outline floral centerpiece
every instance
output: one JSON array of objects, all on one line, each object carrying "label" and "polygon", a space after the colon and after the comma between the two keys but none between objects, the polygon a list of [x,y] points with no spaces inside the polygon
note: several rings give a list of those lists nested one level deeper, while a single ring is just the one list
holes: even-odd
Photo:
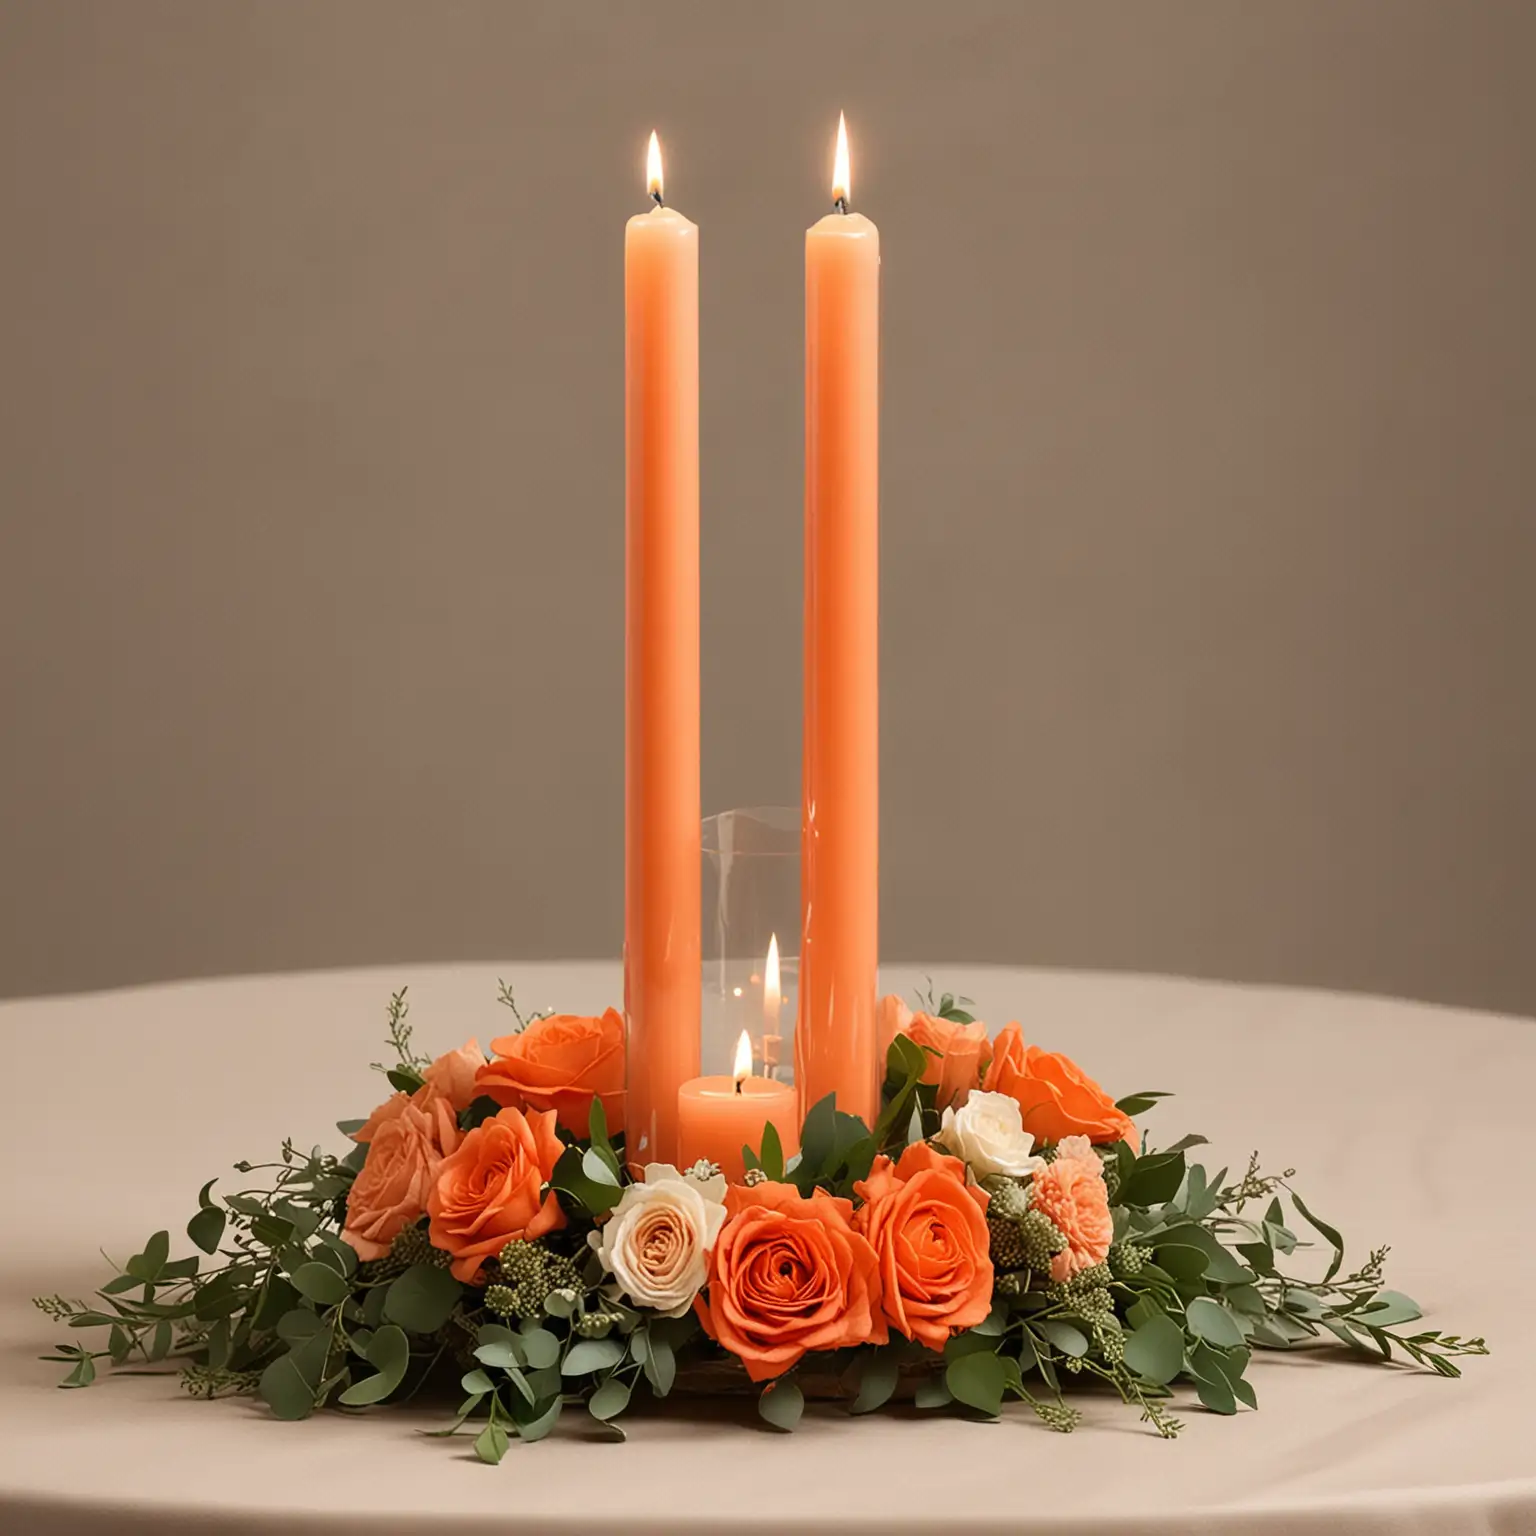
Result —
[{"label": "floral centerpiece", "polygon": [[[169,1232],[159,1230],[88,1303],[53,1295],[37,1305],[73,1330],[106,1330],[105,1348],[59,1344],[68,1387],[89,1386],[100,1364],[173,1369],[196,1395],[257,1394],[279,1418],[301,1419],[328,1405],[357,1410],[409,1398],[435,1380],[457,1381],[463,1400],[443,1434],[473,1433],[480,1458],[498,1463],[514,1438],[535,1442],[575,1408],[612,1430],[637,1398],[683,1390],[753,1390],[768,1425],[792,1430],[808,1394],[841,1396],[856,1415],[908,1396],[917,1408],[991,1418],[1016,1399],[1056,1431],[1077,1425],[1072,1389],[1093,1385],[1117,1394],[1163,1437],[1177,1434],[1176,1400],[1190,1397],[1219,1415],[1258,1405],[1247,1371],[1254,1352],[1328,1344],[1456,1377],[1456,1356],[1487,1353],[1482,1340],[1415,1328],[1420,1308],[1383,1284],[1384,1248],[1344,1274],[1344,1239],[1291,1189],[1292,1170],[1266,1175],[1255,1156],[1237,1178],[1190,1160],[1198,1135],[1154,1146],[1136,1124],[1166,1094],[1146,1092],[1115,1100],[1068,1058],[1028,1043],[1016,1022],[993,1039],[954,996],[880,1004],[887,1063],[880,1116],[872,1127],[824,1102],[809,1107],[796,1157],[786,1161],[774,1129],[745,1153],[746,1179],[730,1186],[713,1165],[627,1167],[623,1149],[623,1023],[619,1015],[522,1017],[504,986],[516,1026],[484,1055],[475,1041],[431,1059],[416,1052],[403,990],[389,1003],[390,1095],[365,1119],[339,1123],[354,1145],[344,1156],[283,1143],[278,1160],[237,1170],[264,1179],[218,1199],[206,1183],[186,1231],[195,1253],[172,1259]],[[1307,1231],[1327,1250],[1320,1275],[1292,1273]]]}]

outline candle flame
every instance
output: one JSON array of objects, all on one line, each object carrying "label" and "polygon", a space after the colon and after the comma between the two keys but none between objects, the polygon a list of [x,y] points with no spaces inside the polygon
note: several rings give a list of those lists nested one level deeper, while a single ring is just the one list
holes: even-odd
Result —
[{"label": "candle flame", "polygon": [[751,1076],[753,1061],[752,1047],[749,1032],[744,1029],[741,1033],[736,1050],[733,1071],[733,1075],[738,1086],[747,1078]]},{"label": "candle flame", "polygon": [[832,193],[833,202],[849,202],[851,191],[851,177],[849,153],[846,126],[844,115],[840,113],[835,152]]},{"label": "candle flame", "polygon": [[764,1016],[770,1031],[776,1027],[781,1007],[781,981],[779,949],[775,932],[771,937],[765,967],[764,996]]},{"label": "candle flame", "polygon": [[661,151],[657,134],[653,130],[649,139],[646,170],[648,195],[659,199],[663,194],[664,187]]}]

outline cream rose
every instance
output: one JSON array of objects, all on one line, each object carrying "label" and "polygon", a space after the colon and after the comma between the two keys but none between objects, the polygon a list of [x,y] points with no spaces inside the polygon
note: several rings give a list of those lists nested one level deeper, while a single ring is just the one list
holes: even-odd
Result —
[{"label": "cream rose", "polygon": [[946,1149],[963,1160],[977,1175],[996,1174],[1019,1178],[1029,1176],[1045,1166],[1044,1160],[1033,1155],[1033,1137],[1024,1130],[1019,1105],[1013,1098],[1002,1093],[975,1091],[960,1109],[945,1108],[937,1140]]},{"label": "cream rose", "polygon": [[588,1239],[624,1296],[637,1305],[656,1310],[664,1316],[679,1317],[687,1312],[707,1279],[709,1254],[725,1221],[725,1179],[718,1175],[705,1181],[684,1176],[672,1165],[653,1164],[645,1166],[642,1182],[628,1186],[606,1223]]}]

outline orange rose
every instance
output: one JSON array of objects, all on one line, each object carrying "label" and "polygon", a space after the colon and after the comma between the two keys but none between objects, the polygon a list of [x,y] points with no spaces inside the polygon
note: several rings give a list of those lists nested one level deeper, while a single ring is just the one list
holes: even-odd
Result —
[{"label": "orange rose", "polygon": [[880,1262],[881,1305],[890,1325],[935,1351],[942,1349],[954,1330],[972,1327],[987,1317],[992,1307],[993,1268],[989,1255],[989,1231],[984,1214],[990,1198],[983,1190],[967,1186],[965,1164],[921,1142],[909,1146],[895,1165],[885,1156],[878,1157],[869,1177],[853,1186],[864,1203],[855,1218],[855,1227],[866,1235]]},{"label": "orange rose", "polygon": [[462,1047],[439,1056],[426,1070],[423,1075],[426,1083],[436,1088],[448,1101],[456,1112],[467,1109],[477,1095],[476,1075],[487,1063],[476,1038],[472,1038]]},{"label": "orange rose", "polygon": [[556,1110],[560,1124],[577,1137],[587,1136],[592,1097],[601,1098],[610,1132],[623,1130],[625,1062],[625,1031],[622,1016],[611,1007],[600,1017],[554,1015],[531,1022],[521,1033],[492,1040],[491,1049],[497,1058],[477,1072],[478,1089],[504,1106]]},{"label": "orange rose", "polygon": [[443,1159],[426,1205],[430,1220],[429,1235],[432,1246],[453,1256],[451,1271],[461,1282],[479,1281],[484,1260],[497,1255],[506,1244],[523,1239],[534,1239],[567,1224],[554,1190],[545,1188],[564,1147],[555,1131],[555,1112],[525,1114],[509,1107],[465,1134],[456,1152]]},{"label": "orange rose", "polygon": [[367,1157],[348,1194],[346,1221],[342,1235],[362,1259],[379,1259],[387,1254],[396,1236],[423,1215],[443,1157],[458,1147],[460,1134],[450,1106],[429,1084],[412,1095],[397,1093],[376,1109],[353,1139],[368,1146]]},{"label": "orange rose", "polygon": [[905,1034],[925,1050],[928,1056],[923,1082],[937,1086],[936,1108],[961,1105],[972,1090],[978,1087],[991,1050],[985,1025],[977,1022],[965,1024],[921,1012],[914,1013],[898,996],[888,995],[879,1000],[877,1026],[882,1065],[896,1035]]},{"label": "orange rose", "polygon": [[1011,1022],[996,1038],[984,1085],[986,1091],[1002,1092],[1020,1104],[1024,1127],[1039,1142],[1054,1143],[1069,1135],[1082,1134],[1098,1145],[1124,1139],[1135,1149],[1139,1144],[1138,1134],[1130,1118],[1117,1108],[1108,1094],[1064,1055],[1044,1052],[1038,1046],[1025,1047],[1020,1026]]},{"label": "orange rose", "polygon": [[781,1376],[807,1353],[887,1340],[888,1330],[880,1309],[878,1260],[868,1241],[852,1227],[852,1203],[818,1190],[807,1200],[790,1184],[766,1182],[753,1187],[733,1186],[726,1194],[729,1217],[712,1250],[708,1292],[694,1304],[707,1333],[743,1362],[753,1382]]}]

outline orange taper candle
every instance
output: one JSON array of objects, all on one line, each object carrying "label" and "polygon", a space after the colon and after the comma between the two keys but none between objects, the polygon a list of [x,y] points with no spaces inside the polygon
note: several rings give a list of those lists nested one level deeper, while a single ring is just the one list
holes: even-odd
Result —
[{"label": "orange taper candle", "polygon": [[625,239],[626,655],[625,823],[625,1001],[628,1031],[626,1129],[628,1155],[633,1164],[676,1161],[678,1089],[700,1068],[700,809],[698,227],[663,202],[660,149],[651,135],[647,178],[654,208],[629,220]]},{"label": "orange taper candle", "polygon": [[806,242],[806,438],[802,917],[796,1076],[803,1111],[834,1092],[838,1108],[873,1122],[879,1106],[875,1017],[878,953],[878,415],[879,234],[871,220],[848,211],[850,183],[845,125],[840,117],[833,183],[834,211],[808,230]]}]

